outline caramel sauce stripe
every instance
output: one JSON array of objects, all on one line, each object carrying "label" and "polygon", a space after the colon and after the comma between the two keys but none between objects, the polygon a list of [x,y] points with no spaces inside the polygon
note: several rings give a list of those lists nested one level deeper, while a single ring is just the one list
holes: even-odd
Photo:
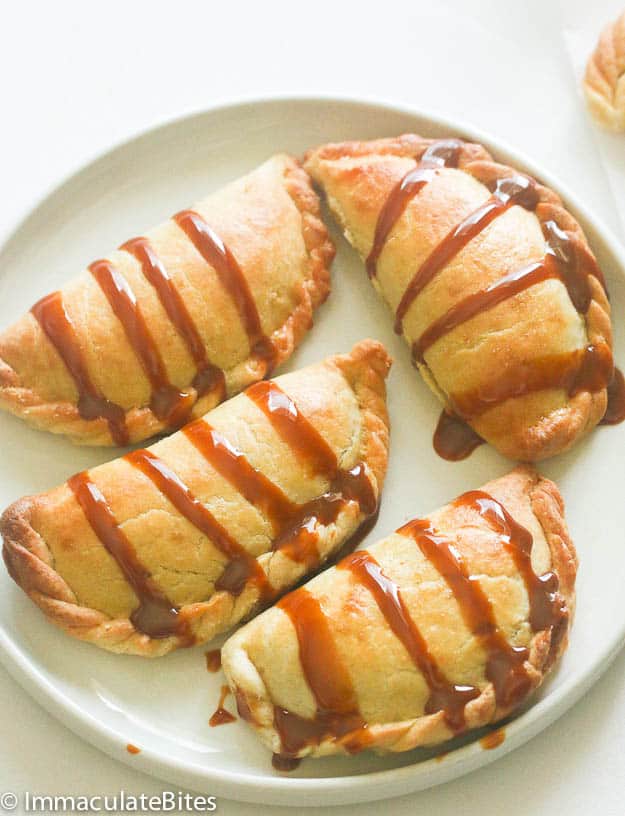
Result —
[{"label": "caramel sauce stripe", "polygon": [[113,312],[121,324],[128,341],[141,365],[152,388],[150,407],[157,418],[173,426],[181,424],[187,417],[194,400],[191,395],[176,388],[169,380],[163,359],[134,293],[124,276],[108,260],[97,260],[89,266],[89,270],[105,295]]},{"label": "caramel sauce stripe", "polygon": [[45,296],[32,307],[31,312],[45,334],[56,350],[73,380],[78,393],[77,409],[81,418],[87,420],[104,419],[108,424],[112,440],[119,445],[128,445],[129,438],[126,423],[126,412],[122,407],[105,398],[93,382],[77,338],[74,324],[64,305],[62,292],[58,291]]},{"label": "caramel sauce stripe", "polygon": [[118,523],[106,499],[86,471],[69,478],[68,484],[94,533],[118,565],[139,600],[139,606],[130,614],[130,619],[136,629],[154,638],[163,638],[176,635],[189,638],[187,623],[179,616],[179,611],[162,590],[154,581],[146,568],[141,562],[134,547]]},{"label": "caramel sauce stripe", "polygon": [[344,559],[336,568],[349,570],[357,582],[365,587],[371,594],[389,627],[400,641],[429,688],[430,694],[425,707],[426,713],[432,714],[442,710],[448,725],[456,734],[465,728],[464,711],[466,704],[480,694],[479,689],[468,685],[459,685],[449,682],[440,668],[426,641],[412,618],[396,583],[387,576],[371,554],[365,551],[358,551]]},{"label": "caramel sauce stripe", "polygon": [[205,261],[215,272],[221,284],[231,299],[237,311],[242,325],[248,337],[251,352],[259,358],[267,362],[270,369],[276,356],[276,350],[270,338],[264,334],[259,313],[248,282],[236,258],[221,238],[198,213],[192,210],[184,210],[173,216],[173,220],[182,230]]},{"label": "caramel sauce stripe", "polygon": [[139,262],[144,276],[154,289],[164,310],[186,347],[196,366],[197,373],[192,383],[200,396],[213,390],[220,390],[222,397],[225,393],[224,372],[208,360],[205,344],[180,292],[149,241],[143,237],[137,237],[126,242],[119,248],[130,254]]}]

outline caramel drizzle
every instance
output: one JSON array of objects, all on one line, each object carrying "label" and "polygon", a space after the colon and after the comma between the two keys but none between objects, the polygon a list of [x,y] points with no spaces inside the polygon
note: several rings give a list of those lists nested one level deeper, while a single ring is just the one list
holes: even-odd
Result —
[{"label": "caramel drizzle", "polygon": [[170,383],[163,360],[134,294],[124,276],[107,260],[97,260],[89,266],[89,270],[105,295],[114,313],[122,325],[127,338],[143,368],[152,388],[150,407],[157,418],[174,427],[183,423],[187,417],[194,399],[190,394],[180,390]]},{"label": "caramel drizzle", "polygon": [[299,410],[294,402],[274,382],[264,381],[251,386],[245,393],[268,418],[274,429],[289,446],[305,467],[315,474],[323,475],[330,480],[330,487],[324,494],[302,505],[296,506],[289,522],[273,541],[272,549],[280,551],[292,560],[301,561],[311,566],[319,562],[317,546],[319,525],[326,526],[334,522],[346,502],[356,502],[364,516],[372,516],[377,510],[377,498],[363,464],[359,463],[349,470],[339,468],[336,455],[316,429]]},{"label": "caramel drizzle", "polygon": [[297,505],[290,501],[281,489],[263,474],[252,466],[242,452],[235,447],[218,431],[212,427],[204,420],[198,420],[184,427],[182,432],[214,469],[224,478],[251,504],[260,509],[272,524],[275,534],[279,533],[293,518],[297,511]]},{"label": "caramel drizzle", "polygon": [[[439,339],[460,325],[535,285],[552,278],[558,278],[566,287],[572,303],[580,314],[586,314],[592,298],[589,277],[594,276],[605,289],[604,278],[592,254],[575,241],[551,219],[541,224],[547,245],[545,258],[508,274],[498,281],[458,302],[426,329],[412,345],[413,360],[423,364],[426,351]],[[619,378],[614,375],[611,351],[607,343],[597,347],[589,343],[586,349],[530,361],[514,371],[499,377],[497,381],[470,394],[450,395],[450,404],[462,418],[471,418],[510,398],[549,388],[565,388],[571,396],[582,390],[599,391],[614,381],[606,423],[612,422],[615,416],[625,420],[625,384],[619,401]],[[516,204],[533,211],[540,201],[535,182],[521,174],[497,180],[492,196],[465,218],[436,245],[408,284],[396,311],[395,330],[401,334],[405,316],[419,294],[454,257],[500,215]],[[375,276],[378,259],[392,229],[410,201],[434,176],[441,164],[457,162],[459,148],[449,151],[442,160],[436,156],[438,142],[423,153],[422,161],[393,188],[379,215],[373,246],[366,263],[370,278]],[[434,436],[435,449],[445,458],[457,460],[466,457],[482,441],[474,432],[461,430],[462,420],[443,412]]]},{"label": "caramel drizzle", "polygon": [[[476,578],[470,575],[463,559],[453,542],[435,531],[427,520],[416,519],[403,526],[398,532],[413,538],[425,556],[445,580],[454,595],[466,624],[487,651],[486,677],[493,685],[498,705],[507,708],[517,704],[532,690],[532,682],[524,666],[529,654],[526,648],[512,646],[498,627],[491,604]],[[531,564],[532,535],[515,521],[500,503],[491,496],[481,491],[471,491],[458,498],[454,505],[471,507],[500,535],[504,547],[510,554],[526,586],[530,609],[529,618],[532,631],[551,630],[551,652],[550,659],[554,659],[568,623],[568,611],[558,592],[558,578],[552,571],[538,577],[533,571]]]},{"label": "caramel drizzle", "polygon": [[[367,724],[360,713],[351,679],[334,640],[330,622],[319,601],[304,587],[284,597],[278,605],[289,617],[297,635],[302,672],[317,704],[314,718],[305,718],[279,706],[274,706],[274,723],[282,744],[278,765],[282,767],[282,759],[296,756],[305,747],[331,737],[351,751],[362,750],[369,742]],[[493,608],[478,580],[468,572],[465,562],[454,543],[433,529],[428,520],[416,519],[399,529],[398,533],[412,538],[452,591],[465,623],[487,652],[486,677],[493,685],[498,706],[509,708],[519,703],[534,687],[525,664],[529,657],[529,649],[511,645],[497,624]],[[458,733],[466,727],[465,706],[482,692],[474,686],[453,684],[442,671],[410,614],[397,584],[386,575],[370,552],[360,551],[345,558],[336,568],[349,570],[355,580],[369,591],[390,628],[403,645],[431,691],[425,707],[427,715],[442,711],[450,729]],[[569,613],[558,591],[558,578],[552,571],[537,577],[531,565],[532,535],[516,522],[500,502],[482,491],[472,491],[458,498],[454,505],[473,509],[499,537],[503,547],[511,556],[527,590],[530,628],[535,632],[549,630],[551,640],[549,662],[555,658],[567,629]],[[246,719],[253,719],[244,698],[238,709]]]},{"label": "caramel drizzle", "polygon": [[80,506],[89,524],[100,541],[117,563],[139,600],[139,606],[130,614],[130,619],[136,629],[158,639],[173,636],[180,636],[186,641],[186,645],[191,645],[193,641],[187,621],[182,618],[178,610],[155,582],[147,569],[141,563],[134,547],[117,522],[114,515],[105,498],[95,483],[91,481],[86,471],[73,476],[68,480],[68,484]]},{"label": "caramel drizzle", "polygon": [[209,720],[209,726],[214,727],[233,722],[237,719],[233,714],[224,708],[225,702],[230,693],[230,689],[228,685],[222,685],[218,705],[215,711]]},{"label": "caramel drizzle", "polygon": [[305,467],[314,474],[332,477],[338,472],[338,463],[335,453],[318,431],[299,410],[294,402],[274,381],[261,381],[248,388],[245,394],[264,414],[280,437],[285,441]]},{"label": "caramel drizzle", "polygon": [[140,264],[145,277],[155,290],[160,301],[169,319],[182,339],[195,363],[197,371],[192,383],[199,396],[215,391],[222,400],[226,394],[224,372],[208,360],[206,348],[197,327],[172,279],[147,238],[137,237],[126,242],[119,248],[133,256]]},{"label": "caramel drizzle", "polygon": [[395,331],[401,335],[404,318],[415,299],[425,287],[469,242],[477,236],[499,216],[516,204],[531,210],[539,203],[534,181],[524,176],[517,175],[497,180],[495,191],[487,201],[471,213],[443,238],[422,264],[409,283],[402,297],[396,312]]},{"label": "caramel drizzle", "polygon": [[270,370],[276,357],[276,350],[270,338],[264,334],[259,314],[250,288],[242,269],[232,253],[219,236],[204,220],[199,214],[191,210],[183,210],[172,218],[184,232],[204,259],[215,271],[222,285],[229,295],[236,308],[243,327],[247,334],[251,351],[255,356],[267,362]]},{"label": "caramel drizzle", "polygon": [[124,457],[131,465],[146,475],[183,516],[207,537],[211,542],[228,560],[225,570],[215,584],[215,589],[226,591],[234,595],[239,595],[249,583],[255,583],[262,597],[270,592],[266,576],[256,558],[237,542],[217,520],[201,501],[197,499],[176,473],[160,459],[148,450],[137,450]]},{"label": "caramel drizzle", "polygon": [[414,361],[422,363],[424,354],[435,342],[455,328],[481,313],[519,294],[525,290],[546,280],[558,277],[557,265],[549,254],[545,259],[528,265],[510,273],[481,291],[471,294],[453,306],[443,315],[432,323],[413,344],[412,351]]},{"label": "caramel drizzle", "polygon": [[337,567],[341,569],[349,569],[358,582],[367,588],[376,602],[380,611],[396,636],[401,642],[427,684],[431,693],[424,709],[427,714],[443,711],[447,724],[453,732],[460,732],[465,726],[464,712],[466,703],[480,695],[480,691],[473,686],[452,684],[445,676],[429,649],[426,641],[411,617],[402,597],[398,586],[386,576],[372,555],[365,551],[359,551],[344,559]]},{"label": "caramel drizzle", "polygon": [[[278,486],[251,465],[246,458],[217,431],[202,420],[189,424],[182,432],[210,464],[235,487],[244,499],[264,512],[275,528],[272,549],[309,567],[320,562],[317,546],[319,526],[332,524],[347,502],[357,502],[364,516],[373,516],[377,508],[377,498],[362,462],[347,471],[339,470],[336,456],[311,423],[301,414],[292,400],[273,383],[260,383],[246,392],[269,417],[274,426],[316,472],[323,473],[332,483],[324,494],[303,504],[292,503]],[[236,541],[174,471],[151,451],[143,449],[126,454],[125,460],[149,479],[183,517],[201,531],[228,560],[223,572],[215,584],[215,590],[238,595],[250,584],[257,586],[261,602],[272,598],[273,591],[258,560]],[[139,573],[149,579],[148,588],[162,595],[138,560],[133,548],[118,526],[103,496],[92,484],[91,494],[96,492],[99,505],[88,505],[84,499],[81,506],[94,530],[104,545],[114,556],[141,600],[141,606],[133,621],[135,625],[155,637],[164,637],[160,618],[155,624],[149,609],[145,614],[140,610],[153,600],[146,595],[145,585],[136,583]],[[170,602],[165,602],[170,614],[177,617],[178,611]],[[102,507],[106,508],[105,526]]]},{"label": "caramel drizzle", "polygon": [[558,595],[559,583],[558,576],[554,572],[549,571],[539,576],[533,570],[531,559],[533,540],[531,533],[514,519],[502,504],[485,492],[477,490],[465,493],[455,501],[454,505],[469,507],[476,511],[500,536],[505,549],[511,556],[519,573],[523,579],[529,599],[529,623],[534,632],[549,630],[551,634],[550,651],[550,660],[556,657],[559,646],[568,626],[569,614],[563,599]]},{"label": "caramel drizzle", "polygon": [[426,149],[417,165],[412,169],[396,184],[386,201],[378,217],[372,248],[366,261],[366,266],[369,277],[374,278],[377,273],[377,265],[380,255],[393,228],[410,202],[436,175],[437,170],[443,166],[456,167],[463,143],[458,139],[436,140]]},{"label": "caramel drizzle", "polygon": [[103,419],[107,421],[112,439],[118,445],[128,445],[129,438],[125,420],[125,412],[122,407],[105,398],[91,379],[84,356],[78,342],[74,324],[65,307],[61,291],[56,291],[39,300],[32,308],[31,312],[60,356],[74,382],[78,392],[78,401],[77,406],[79,414],[85,420]]},{"label": "caramel drizzle", "polygon": [[427,520],[416,519],[399,529],[399,533],[413,538],[425,556],[445,580],[455,597],[466,625],[481,642],[487,652],[486,677],[493,684],[497,702],[500,706],[509,707],[525,697],[531,689],[531,683],[523,665],[528,657],[528,649],[521,647],[513,647],[498,627],[491,604],[480,585],[468,572],[463,559],[453,543],[435,531]]},{"label": "caramel drizzle", "polygon": [[303,587],[281,598],[277,606],[288,615],[297,635],[300,660],[306,681],[315,699],[317,707],[315,716],[311,719],[304,718],[279,706],[274,706],[274,724],[281,740],[281,757],[293,757],[307,745],[320,743],[327,736],[336,739],[346,738],[346,747],[356,749],[355,740],[366,735],[366,724],[359,711],[355,692],[348,672],[339,654],[326,616],[317,599]]}]

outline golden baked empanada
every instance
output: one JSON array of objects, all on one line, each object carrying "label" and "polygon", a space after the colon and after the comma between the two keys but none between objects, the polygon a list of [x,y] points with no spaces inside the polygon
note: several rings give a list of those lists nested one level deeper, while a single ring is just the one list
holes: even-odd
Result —
[{"label": "golden baked empanada", "polygon": [[596,47],[587,64],[583,85],[588,106],[594,118],[606,129],[617,132],[625,130],[625,12],[617,20],[606,26],[601,35]]},{"label": "golden baked empanada", "polygon": [[327,268],[335,251],[318,216],[318,200],[304,171],[290,156],[278,155],[247,175],[138,238],[128,241],[104,259],[93,262],[81,276],[38,302],[31,311],[0,335],[0,405],[37,427],[70,436],[76,442],[99,445],[135,443],[201,414],[263,376],[288,357],[311,324],[313,308],[325,299],[330,288]]},{"label": "golden baked empanada", "polygon": [[463,731],[494,722],[509,714],[538,686],[566,646],[573,607],[577,559],[565,525],[563,503],[556,486],[528,468],[520,468],[465,495],[425,518],[411,521],[370,548],[352,553],[237,631],[222,648],[222,664],[237,701],[240,715],[251,724],[262,740],[281,760],[363,750],[398,751],[439,743]]},{"label": "golden baked empanada", "polygon": [[446,408],[435,438],[436,449],[449,458],[459,458],[483,438],[509,457],[533,462],[565,450],[603,418],[607,403],[607,387],[613,375],[611,324],[602,274],[580,228],[556,194],[525,175],[494,162],[484,147],[454,139],[432,140],[409,134],[395,139],[327,145],[311,152],[304,165],[322,188],[347,237],[367,263],[369,275],[396,315],[396,329],[410,344],[416,365]]},{"label": "golden baked empanada", "polygon": [[207,641],[278,596],[332,555],[376,509],[387,465],[388,431],[384,381],[391,363],[383,347],[374,341],[363,341],[352,352],[253,386],[157,444],[77,475],[52,491],[17,501],[1,517],[5,561],[12,576],[51,619],[70,634],[113,651],[157,657],[181,646]]}]

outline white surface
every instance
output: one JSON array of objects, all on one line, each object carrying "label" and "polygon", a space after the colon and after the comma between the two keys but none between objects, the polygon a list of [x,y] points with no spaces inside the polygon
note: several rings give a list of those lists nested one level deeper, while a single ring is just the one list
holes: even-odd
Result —
[{"label": "white surface", "polygon": [[[378,757],[371,753],[306,762],[286,776],[271,769],[268,754],[243,722],[215,730],[207,727],[223,678],[206,674],[201,648],[181,651],[155,664],[98,652],[53,630],[4,573],[0,573],[0,659],[28,690],[67,725],[106,752],[170,782],[254,802],[308,805],[312,800],[334,805],[382,798],[439,784],[493,761],[546,727],[587,690],[625,639],[625,617],[619,601],[625,577],[625,551],[620,544],[619,490],[623,470],[620,452],[625,446],[625,425],[598,431],[568,454],[544,465],[542,471],[556,479],[569,503],[568,519],[583,565],[578,581],[577,620],[566,656],[528,710],[507,727],[505,743],[495,751],[486,751],[467,734],[441,762],[425,751]],[[559,190],[584,227],[607,278],[615,314],[625,314],[625,253],[542,168],[535,168],[482,134],[463,133],[459,126],[387,107],[338,101],[290,100],[251,103],[221,108],[173,122],[113,150],[74,176],[33,211],[0,254],[0,325],[5,325],[46,291],[64,282],[68,268],[78,269],[119,241],[120,229],[136,233],[258,163],[279,148],[299,156],[310,144],[410,131],[436,137],[454,132],[485,144],[503,162],[525,170]],[[369,335],[383,341],[395,360],[388,385],[392,433],[390,461],[379,519],[369,541],[510,469],[511,464],[486,445],[466,461],[451,465],[437,457],[430,440],[441,407],[413,373],[408,352],[395,334],[383,304],[377,299],[354,252],[338,236],[332,297],[316,317],[316,326],[284,371],[317,361]],[[64,439],[30,430],[13,417],[0,418],[0,441],[6,478],[0,482],[0,504],[4,506],[21,495],[55,486],[73,472],[110,458],[110,451],[73,448]],[[615,332],[616,358],[625,359],[625,340],[618,328]],[[587,493],[600,478],[602,488],[588,513]],[[591,563],[598,528],[604,534],[600,558]],[[141,755],[131,757],[125,749],[128,741],[141,747]]]},{"label": "white surface", "polygon": [[[438,3],[434,14],[426,3],[384,4],[385,18],[373,17],[373,7],[361,2],[350,9],[318,2],[305,17],[306,38],[288,12],[268,3],[245,7],[235,3],[210,16],[207,4],[189,4],[174,15],[170,5],[134,4],[131,10],[111,3],[101,10],[59,3],[47,10],[24,3],[0,31],[0,69],[11,81],[4,95],[4,158],[1,162],[5,193],[0,215],[3,224],[51,182],[112,141],[147,124],[189,107],[200,107],[232,95],[315,91],[386,95],[464,118],[507,139],[557,173],[612,225],[617,223],[574,86],[561,35],[566,18],[542,1],[504,9],[495,3]],[[604,681],[555,727],[492,767],[443,788],[384,805],[392,812],[413,812],[415,807],[474,813],[496,809],[514,813],[542,812],[554,806],[572,813],[618,813],[625,765],[621,727],[625,708],[622,656]],[[7,679],[1,697],[14,703],[2,707],[3,744],[0,759],[0,786],[54,793],[162,790],[161,786],[122,767],[89,748],[53,722]],[[592,12],[597,19],[614,17],[616,4],[594,2]],[[221,813],[252,813],[251,807],[221,802]],[[568,2],[568,14],[585,4]],[[374,805],[351,810],[373,813]]]}]

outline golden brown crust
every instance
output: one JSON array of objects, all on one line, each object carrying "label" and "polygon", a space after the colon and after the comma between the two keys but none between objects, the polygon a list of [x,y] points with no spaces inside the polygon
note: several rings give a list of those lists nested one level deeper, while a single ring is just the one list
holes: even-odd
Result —
[{"label": "golden brown crust", "polygon": [[[91,530],[66,485],[44,494],[19,500],[5,511],[0,526],[4,541],[4,558],[11,576],[50,619],[69,634],[114,652],[156,657],[184,645],[183,637],[152,638],[135,629],[128,614],[138,603],[120,573]],[[185,523],[180,514],[120,459],[90,471],[90,478],[97,483],[115,512],[118,523],[130,538],[145,562],[164,541],[162,554],[153,556],[153,573],[166,593],[173,572],[175,591],[183,593],[179,616],[187,622],[197,643],[207,641],[258,609],[258,590],[250,585],[237,597],[213,587],[223,568],[208,541],[203,545],[198,530]],[[392,362],[382,345],[371,340],[358,343],[350,354],[330,358],[323,363],[278,378],[278,382],[336,451],[342,468],[362,461],[376,497],[381,493],[388,457],[388,425],[384,380]],[[306,575],[306,566],[270,549],[271,539],[263,540],[269,522],[213,472],[178,432],[150,449],[169,464],[229,529],[248,530],[244,540],[256,545],[256,558],[278,595]],[[243,394],[211,412],[207,420],[241,448],[252,464],[281,486],[292,500],[307,501],[328,489],[324,481],[310,476],[295,460],[291,461],[272,436],[270,428]],[[329,526],[319,528],[318,551],[321,563],[334,553],[365,519],[357,502],[348,502]],[[203,580],[199,590],[183,586],[185,574],[193,581]],[[197,551],[207,551],[200,560],[183,561],[186,547],[189,559],[197,559]],[[99,600],[100,608],[87,600],[89,594]],[[250,449],[250,438],[248,428],[258,447]],[[156,527],[149,527],[151,513]],[[198,572],[208,571],[206,581]]]},{"label": "golden brown crust", "polygon": [[605,129],[615,132],[625,131],[625,12],[617,20],[607,25],[600,36],[598,43],[587,64],[583,85],[588,107],[596,121]]},{"label": "golden brown crust", "polygon": [[[521,293],[511,305],[499,304],[497,324],[491,332],[487,312],[472,321],[472,329],[456,329],[427,351],[418,368],[429,386],[451,411],[455,391],[479,391],[488,372],[503,371],[513,358],[521,368],[527,360],[548,352],[550,343],[555,354],[575,348],[582,336],[571,324],[578,319],[562,285],[563,303],[554,291]],[[306,154],[305,166],[323,190],[349,241],[365,259],[371,249],[377,216],[392,187],[434,141],[410,134],[394,138],[326,145]],[[581,390],[570,398],[562,389],[548,389],[505,400],[469,420],[476,431],[505,455],[521,461],[538,461],[567,450],[602,419],[607,405],[607,389],[595,391]],[[506,218],[512,218],[516,207],[493,223],[461,253],[467,263],[453,259],[419,296],[419,302],[406,316],[403,326],[405,338],[411,343],[428,325],[425,314],[440,315],[443,304],[454,305],[460,291],[469,293],[477,288],[481,277],[486,285],[510,269],[498,270],[504,263],[521,265],[545,254],[542,234],[529,236],[531,224],[519,217],[506,229],[501,225]],[[410,214],[403,216],[381,260],[388,264],[372,281],[387,302],[395,309],[405,287],[401,276],[409,275],[445,234],[444,218],[453,226],[489,193],[468,187],[453,201],[454,184],[459,185],[458,171],[449,170],[448,182],[438,180],[440,192],[424,190],[411,205],[420,236],[411,235]],[[555,192],[537,182],[538,204],[534,213],[539,224],[552,221],[567,234],[577,252],[595,261],[582,229]],[[591,301],[581,326],[587,346],[612,345],[609,301],[599,280],[590,276]],[[487,188],[516,171],[495,161],[481,145],[464,143],[459,153],[458,168]],[[518,329],[526,312],[536,328],[523,332]],[[512,251],[511,234],[519,241],[518,261]],[[480,358],[490,331],[487,361]],[[497,343],[497,335],[509,335],[508,343]],[[516,337],[510,334],[511,325],[517,324]],[[488,240],[490,249],[479,253]],[[501,231],[492,238],[494,226]],[[430,204],[422,202],[431,193]],[[447,204],[451,214],[442,212]],[[524,312],[517,311],[522,300]]]},{"label": "golden brown crust", "polygon": [[[324,609],[332,603],[331,596],[343,594],[343,613],[333,608],[330,623],[333,635],[344,659],[353,660],[346,645],[350,627],[358,628],[358,661],[348,663],[353,683],[359,674],[360,705],[366,704],[366,686],[385,691],[375,720],[365,716],[370,748],[380,752],[396,752],[439,743],[454,736],[445,723],[443,712],[396,720],[388,711],[403,710],[412,703],[397,702],[399,678],[407,671],[396,652],[393,658],[392,644],[384,638],[388,624],[376,624],[367,609],[363,596],[346,592],[336,580],[345,578],[334,568],[305,585],[312,594],[323,598]],[[280,610],[272,608],[233,635],[222,648],[222,662],[231,687],[251,713],[250,722],[263,742],[273,751],[280,751],[280,739],[274,727],[274,704],[286,708],[296,700],[292,710],[301,705],[299,656],[290,657],[289,628],[280,617]],[[574,603],[574,587],[577,559],[564,519],[564,505],[556,485],[528,467],[518,467],[507,475],[485,485],[482,489],[500,501],[512,515],[533,533],[537,571],[552,569],[559,577],[559,592],[571,614]],[[498,573],[499,553],[492,550],[473,520],[464,516],[452,503],[429,516],[435,528],[455,537],[456,545],[466,558],[475,558],[486,576]],[[537,687],[566,647],[567,637],[562,637],[556,650],[551,649],[551,632],[544,630],[529,635],[525,643],[530,654],[525,668],[533,688]],[[478,728],[497,721],[510,714],[514,707],[497,707],[492,683],[483,680],[480,695],[466,706],[465,715],[467,728]],[[404,539],[396,534],[368,548],[388,575],[390,570],[406,570],[406,559],[414,557],[409,550],[401,550]],[[327,738],[320,744],[301,749],[300,756],[320,756],[344,752],[348,736],[341,740]],[[285,657],[279,670],[272,670],[270,652],[275,636],[280,636]],[[367,680],[379,655],[369,650],[369,643],[389,661],[384,676]],[[505,603],[513,604],[515,585],[511,581],[500,593],[511,598],[498,607],[498,615],[505,613]],[[469,652],[463,648],[454,650],[458,660],[452,663],[457,671]],[[520,629],[518,622],[510,624],[509,638]],[[444,590],[433,588],[432,600],[445,594]],[[404,601],[408,603],[408,585],[401,585]],[[433,614],[435,622],[442,620],[440,605]],[[436,622],[439,639],[447,636]],[[280,683],[280,671],[287,675],[287,682]],[[410,698],[409,688],[403,687],[403,696]],[[281,697],[271,696],[270,684]],[[397,556],[394,567],[391,559],[394,550]],[[374,631],[366,632],[366,627],[377,627]],[[497,592],[496,582],[490,591]]]},{"label": "golden brown crust", "polygon": [[[52,370],[62,379],[68,379],[64,364],[32,316],[28,315],[0,336],[0,406],[40,429],[67,435],[76,443],[91,445],[114,445],[107,422],[103,419],[86,421],[79,414],[75,399],[75,389],[70,383],[60,390],[57,398],[41,394],[35,385]],[[283,322],[271,332],[270,337],[276,349],[274,366],[278,366],[287,359],[312,324],[313,311],[327,298],[330,288],[329,266],[334,256],[334,247],[319,214],[319,200],[312,188],[309,176],[295,159],[285,155],[275,157],[255,172],[261,172],[272,163],[281,176],[281,183],[299,216],[301,236],[306,256],[300,281],[292,290],[294,305]],[[252,383],[265,377],[269,371],[267,361],[244,355],[224,369],[227,397],[234,395]],[[131,442],[138,442],[166,430],[168,425],[156,417],[149,407],[145,405],[126,409],[126,424]],[[26,349],[30,344],[32,348],[46,346],[41,352],[43,358],[32,376],[30,386],[5,358],[15,356],[15,346]],[[199,398],[194,390],[190,388],[196,399],[191,416],[199,417],[222,401],[218,394],[213,392]],[[240,206],[245,207],[245,190],[241,194]],[[297,263],[301,260],[295,256],[285,262]],[[19,359],[24,364],[24,356],[20,353]],[[282,259],[276,258],[278,266]],[[258,206],[257,201],[249,206]]]}]

